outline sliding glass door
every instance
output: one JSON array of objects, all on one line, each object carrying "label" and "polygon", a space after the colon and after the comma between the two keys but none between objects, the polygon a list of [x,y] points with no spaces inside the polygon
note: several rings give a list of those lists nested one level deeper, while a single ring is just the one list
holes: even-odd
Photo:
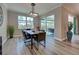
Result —
[{"label": "sliding glass door", "polygon": [[47,30],[46,27],[46,21],[44,17],[41,21],[41,29],[46,31]]},{"label": "sliding glass door", "polygon": [[41,29],[46,31],[47,35],[54,34],[54,15],[50,15],[52,16],[49,16],[45,18],[44,17],[41,21]]}]

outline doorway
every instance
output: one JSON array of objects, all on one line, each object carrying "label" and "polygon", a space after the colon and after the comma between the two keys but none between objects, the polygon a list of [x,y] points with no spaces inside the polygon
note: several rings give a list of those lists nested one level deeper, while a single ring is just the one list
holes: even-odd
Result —
[{"label": "doorway", "polygon": [[76,17],[71,15],[68,15],[68,22],[71,22],[73,25],[73,27],[71,31],[72,31],[73,35],[77,34],[76,33]]}]

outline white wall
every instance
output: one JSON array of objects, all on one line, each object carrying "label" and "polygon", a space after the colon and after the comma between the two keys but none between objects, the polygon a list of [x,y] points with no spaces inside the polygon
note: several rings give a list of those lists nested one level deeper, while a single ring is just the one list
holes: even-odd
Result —
[{"label": "white wall", "polygon": [[7,33],[6,29],[7,31],[7,9],[5,5],[4,4],[0,4],[1,8],[2,6],[3,14],[3,23],[1,27],[0,25],[0,36],[2,36],[2,44],[4,44],[6,42],[7,38],[6,31]]}]

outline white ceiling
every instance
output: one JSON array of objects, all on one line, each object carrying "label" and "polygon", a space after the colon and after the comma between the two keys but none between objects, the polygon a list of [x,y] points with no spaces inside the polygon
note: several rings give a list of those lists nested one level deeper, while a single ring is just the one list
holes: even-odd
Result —
[{"label": "white ceiling", "polygon": [[[14,11],[28,14],[31,10],[31,6],[30,3],[6,3],[8,10],[10,10]],[[52,10],[58,6],[62,5],[59,3],[36,3],[35,10],[35,12],[40,13],[38,14],[42,15]]]},{"label": "white ceiling", "polygon": [[79,3],[67,3],[63,5],[68,8],[70,10],[75,14],[78,14],[79,16]]}]

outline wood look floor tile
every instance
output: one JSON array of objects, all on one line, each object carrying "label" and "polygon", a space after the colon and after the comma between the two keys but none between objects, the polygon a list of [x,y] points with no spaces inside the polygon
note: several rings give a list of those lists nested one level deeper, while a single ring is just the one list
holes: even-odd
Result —
[{"label": "wood look floor tile", "polygon": [[39,45],[39,49],[38,51],[35,47],[35,45],[33,49],[29,48],[32,46],[28,45],[28,46],[24,44],[23,38],[21,37],[18,38],[17,36],[17,38],[9,39],[8,40],[3,46],[2,49],[2,54],[5,55],[79,55],[79,36],[77,35],[75,36],[74,36],[71,43],[69,42],[64,42],[63,40],[63,42],[55,40],[53,36],[47,36],[46,39],[46,47],[44,47],[41,45]]}]

